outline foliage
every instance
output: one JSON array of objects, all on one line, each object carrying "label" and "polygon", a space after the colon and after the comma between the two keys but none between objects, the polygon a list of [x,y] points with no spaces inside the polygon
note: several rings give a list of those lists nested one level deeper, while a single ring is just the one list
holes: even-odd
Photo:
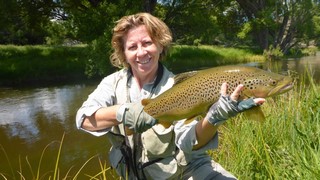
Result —
[{"label": "foliage", "polygon": [[18,0],[20,1],[12,0],[6,1],[1,1],[0,8],[0,13],[1,17],[0,24],[0,44],[9,44],[7,43],[16,44],[44,44],[44,38],[47,34],[46,29],[46,25],[50,22],[50,18],[52,10],[55,6],[54,1],[42,0]]},{"label": "foliage", "polygon": [[[312,17],[316,15],[316,10],[317,8],[312,0],[302,1],[265,1],[267,0],[260,1],[240,0],[236,0],[244,12],[243,18],[247,20],[242,21],[242,37],[246,34],[250,33],[254,40],[262,49],[267,50],[271,47],[270,51],[279,48],[282,53],[287,54],[291,48],[299,46],[302,43],[307,43],[314,37],[313,34],[313,25]],[[245,21],[249,21],[252,26],[251,31],[247,31],[246,25],[249,24]]]},{"label": "foliage", "polygon": [[89,45],[86,52],[87,61],[86,62],[85,74],[89,77],[101,77],[105,76],[111,72],[112,72],[116,69],[110,64],[109,57],[111,53],[110,50],[111,50],[109,41],[106,40],[110,39],[104,36],[103,36],[96,40],[95,40],[91,43]]},{"label": "foliage", "polygon": [[265,59],[272,60],[281,60],[279,59],[283,58],[284,55],[281,50],[279,46],[275,48],[274,47],[270,45],[270,48],[268,50],[264,50],[264,51],[263,55],[267,58]]},{"label": "foliage", "polygon": [[240,0],[227,1],[195,0],[191,1],[183,0],[163,0],[159,1],[153,0],[134,0],[130,1],[122,0],[66,0],[50,1],[42,0],[38,1],[32,0],[31,2],[26,0],[19,1],[9,0],[0,4],[0,15],[7,18],[0,19],[0,44],[44,44],[55,45],[81,43],[88,44],[91,50],[87,53],[88,57],[86,73],[93,77],[97,74],[103,74],[110,67],[104,62],[109,56],[110,48],[109,42],[111,37],[112,29],[118,19],[123,16],[143,11],[147,11],[161,18],[172,30],[175,44],[194,45],[222,45],[230,47],[243,46],[259,47],[263,51],[271,51],[266,54],[274,54],[275,49],[280,50],[284,55],[293,54],[299,55],[302,48],[319,44],[320,33],[319,28],[319,3],[313,0],[301,1],[268,1],[264,0],[260,1]]},{"label": "foliage", "polygon": [[216,19],[213,13],[215,3],[211,1],[196,0],[192,1],[182,0],[177,0],[173,1],[162,1],[162,3],[157,5],[154,14],[162,19],[171,29],[176,43],[181,44],[193,45],[202,44],[213,44],[215,38],[220,32],[216,25]]}]

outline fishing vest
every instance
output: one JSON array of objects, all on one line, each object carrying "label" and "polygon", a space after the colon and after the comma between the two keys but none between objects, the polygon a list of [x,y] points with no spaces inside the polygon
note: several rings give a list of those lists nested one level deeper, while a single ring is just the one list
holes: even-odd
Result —
[{"label": "fishing vest", "polygon": [[[122,123],[117,126],[115,126],[106,134],[112,146],[109,153],[109,160],[112,167],[116,169],[117,173],[126,179],[148,179],[152,177],[152,179],[167,179],[178,173],[178,165],[182,163],[177,161],[177,156],[184,157],[177,149],[175,145],[175,135],[172,126],[165,128],[161,125],[156,125],[141,134],[134,134],[126,137],[123,124]],[[130,77],[130,70],[121,70],[115,78],[114,80],[115,104],[121,104],[130,102],[129,95],[128,81]],[[154,98],[168,89],[173,86],[173,74],[160,64],[158,65],[162,67],[163,72],[157,74],[162,74],[160,80],[156,81],[156,85],[152,90],[150,98]]]}]

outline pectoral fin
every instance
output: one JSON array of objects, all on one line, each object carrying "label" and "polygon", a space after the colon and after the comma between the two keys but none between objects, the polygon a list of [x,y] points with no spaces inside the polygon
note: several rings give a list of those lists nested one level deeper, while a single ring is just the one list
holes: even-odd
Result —
[{"label": "pectoral fin", "polygon": [[255,120],[260,122],[264,122],[265,120],[266,119],[264,114],[260,106],[255,106],[257,107],[254,107],[243,112],[244,116],[250,120]]}]

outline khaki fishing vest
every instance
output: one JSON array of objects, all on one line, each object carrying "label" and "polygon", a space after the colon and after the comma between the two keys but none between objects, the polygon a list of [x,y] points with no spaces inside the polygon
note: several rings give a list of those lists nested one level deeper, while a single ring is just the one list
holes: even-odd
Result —
[{"label": "khaki fishing vest", "polygon": [[[109,159],[112,167],[115,168],[118,174],[127,179],[148,179],[152,177],[152,179],[166,179],[171,178],[176,174],[178,174],[178,165],[186,165],[182,151],[179,153],[175,145],[175,137],[173,127],[165,128],[161,125],[156,125],[144,132],[138,136],[134,135],[129,136],[125,136],[123,124],[113,127],[110,132],[107,133],[107,136],[112,145],[109,155]],[[122,70],[114,80],[115,104],[120,104],[128,102],[128,90],[127,86],[129,74],[128,70]],[[160,82],[155,88],[154,92],[151,98],[153,98],[170,88],[173,84],[173,74],[165,68]],[[127,167],[130,166],[128,154],[134,158],[136,162],[133,163],[132,167]],[[129,153],[128,145],[132,151]],[[180,160],[177,160],[177,156],[181,157]]]}]

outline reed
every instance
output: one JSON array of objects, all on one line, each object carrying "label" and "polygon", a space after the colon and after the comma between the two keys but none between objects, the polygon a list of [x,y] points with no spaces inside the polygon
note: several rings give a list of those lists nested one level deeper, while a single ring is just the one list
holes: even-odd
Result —
[{"label": "reed", "polygon": [[[65,179],[110,179],[110,177],[114,177],[111,179],[116,179],[115,172],[111,168],[107,166],[107,162],[102,160],[96,155],[89,158],[77,169],[73,166],[68,169],[69,170],[62,169],[65,173],[63,175],[61,172],[61,159],[63,151],[62,152],[64,142],[65,134],[63,134],[60,141],[53,141],[46,145],[42,151],[38,162],[36,163],[29,160],[28,156],[25,157],[25,161],[21,160],[20,155],[19,156],[19,163],[18,167],[15,167],[6,152],[5,148],[0,144],[1,152],[5,156],[6,160],[1,163],[6,163],[10,168],[10,172],[3,172],[0,169],[0,177],[6,180],[9,179],[35,179],[33,180],[48,179],[56,180]],[[97,168],[97,174],[91,175],[85,171],[85,167],[90,165],[88,164],[94,160],[98,160],[98,164],[94,164]],[[53,153],[47,153],[48,149],[52,148],[59,143],[59,145],[57,148],[57,155],[54,157],[55,161],[47,161],[43,159],[46,157],[51,157]],[[45,165],[48,168],[48,164],[53,169],[47,169],[41,168]],[[23,166],[24,162],[28,166]]]}]

